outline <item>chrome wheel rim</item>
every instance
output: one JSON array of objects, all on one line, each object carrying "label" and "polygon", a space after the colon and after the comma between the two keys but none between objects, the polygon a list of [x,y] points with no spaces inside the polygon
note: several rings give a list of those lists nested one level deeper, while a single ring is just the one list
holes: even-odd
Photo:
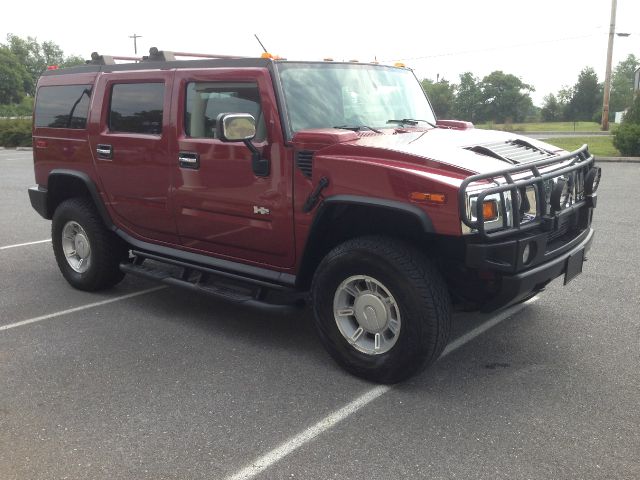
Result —
[{"label": "chrome wheel rim", "polygon": [[80,224],[74,221],[69,221],[64,226],[62,230],[62,249],[68,264],[76,273],[85,273],[89,268],[91,264],[91,248],[87,234]]},{"label": "chrome wheel rim", "polygon": [[379,281],[373,277],[362,275],[350,276],[340,284],[335,293],[333,305],[334,317],[339,330],[345,339],[357,350],[368,355],[378,355],[388,352],[395,344],[399,336],[401,327],[401,316],[396,300],[387,288]]}]

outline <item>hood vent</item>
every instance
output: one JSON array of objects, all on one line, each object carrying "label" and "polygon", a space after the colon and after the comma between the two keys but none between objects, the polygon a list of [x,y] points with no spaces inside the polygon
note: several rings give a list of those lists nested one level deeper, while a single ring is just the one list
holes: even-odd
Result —
[{"label": "hood vent", "polygon": [[312,177],[313,163],[313,151],[301,150],[296,153],[296,165],[300,170],[305,177],[310,178]]},{"label": "hood vent", "polygon": [[528,163],[533,161],[542,160],[556,156],[552,153],[534,146],[525,140],[516,139],[514,140],[495,142],[465,148],[476,153],[488,156],[502,160],[508,163],[515,164]]}]

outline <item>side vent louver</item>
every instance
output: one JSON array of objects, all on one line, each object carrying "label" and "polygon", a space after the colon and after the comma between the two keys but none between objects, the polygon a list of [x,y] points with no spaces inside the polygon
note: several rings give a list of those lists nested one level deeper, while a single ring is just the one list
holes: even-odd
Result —
[{"label": "side vent louver", "polygon": [[310,178],[312,177],[313,161],[312,159],[313,155],[313,151],[307,151],[303,150],[297,152],[296,157],[296,166],[298,167],[305,177]]}]

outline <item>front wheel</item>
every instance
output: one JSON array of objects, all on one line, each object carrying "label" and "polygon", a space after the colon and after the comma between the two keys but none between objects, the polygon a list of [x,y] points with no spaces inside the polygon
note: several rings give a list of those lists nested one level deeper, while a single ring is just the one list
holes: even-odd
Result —
[{"label": "front wheel", "polygon": [[450,302],[445,283],[440,274],[427,257],[411,245],[399,240],[383,237],[363,237],[348,241],[332,250],[322,261],[314,277],[312,292],[316,326],[323,345],[338,363],[353,374],[371,380],[384,383],[396,383],[414,375],[436,360],[448,342],[450,327]]},{"label": "front wheel", "polygon": [[56,209],[52,221],[52,244],[57,263],[65,279],[74,287],[81,290],[94,291],[111,287],[121,281],[124,275],[119,268],[119,263],[127,256],[127,245],[112,232],[107,230],[94,206],[90,200],[83,198],[72,198],[62,202]]}]

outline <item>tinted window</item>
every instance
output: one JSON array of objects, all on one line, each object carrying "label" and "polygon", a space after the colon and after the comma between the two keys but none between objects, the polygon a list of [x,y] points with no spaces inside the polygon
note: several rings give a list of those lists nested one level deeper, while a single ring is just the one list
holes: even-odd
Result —
[{"label": "tinted window", "polygon": [[40,127],[61,128],[84,129],[86,125],[90,101],[91,91],[91,85],[70,85],[66,86],[48,86],[42,87],[38,90],[37,99],[35,107],[35,126]]},{"label": "tinted window", "polygon": [[109,130],[116,132],[125,132],[160,135],[162,130],[164,83],[137,83],[135,84],[117,84],[112,87],[111,103],[109,115]]},{"label": "tinted window", "polygon": [[187,88],[185,118],[185,132],[188,136],[198,138],[215,138],[216,120],[220,113],[248,113],[254,116],[257,122],[256,140],[263,140],[265,136],[264,120],[261,111],[259,92],[257,84],[247,83],[203,83],[193,82],[188,84]]}]

